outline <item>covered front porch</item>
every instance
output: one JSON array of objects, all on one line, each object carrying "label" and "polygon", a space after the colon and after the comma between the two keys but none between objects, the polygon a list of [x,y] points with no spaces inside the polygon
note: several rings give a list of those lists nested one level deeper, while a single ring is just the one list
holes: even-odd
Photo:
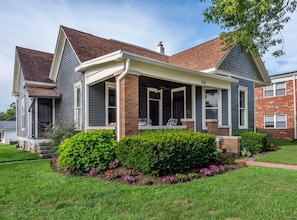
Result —
[{"label": "covered front porch", "polygon": [[163,62],[136,57],[132,54],[120,51],[112,53],[108,56],[100,57],[82,64],[75,70],[85,72],[86,92],[85,100],[86,105],[85,126],[86,130],[101,129],[115,129],[118,141],[127,136],[137,133],[142,130],[152,129],[175,128],[181,128],[205,132],[209,131],[207,124],[209,120],[217,120],[218,130],[222,127],[228,135],[230,134],[231,116],[231,83],[237,80],[224,76],[204,73],[190,70],[174,66]]}]

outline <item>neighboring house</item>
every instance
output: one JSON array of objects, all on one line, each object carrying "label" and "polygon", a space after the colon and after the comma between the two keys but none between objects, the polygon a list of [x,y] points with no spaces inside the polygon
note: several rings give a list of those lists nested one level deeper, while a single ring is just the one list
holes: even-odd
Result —
[{"label": "neighboring house", "polygon": [[256,128],[259,130],[265,130],[271,133],[275,138],[280,139],[286,139],[293,140],[297,139],[297,135],[296,114],[297,114],[296,93],[297,89],[296,84],[297,71],[292,72],[274,75],[270,77],[272,84],[267,86],[259,87],[255,89],[256,121]]},{"label": "neighboring house", "polygon": [[158,52],[115,40],[109,40],[62,26],[61,25],[54,54],[50,54],[17,47],[16,52],[14,75],[13,92],[17,100],[17,133],[20,146],[24,148],[35,148],[37,144],[45,140],[43,133],[46,125],[63,121],[74,122],[78,130],[109,129],[114,129],[118,140],[145,129],[181,128],[227,136],[241,130],[254,130],[254,87],[271,84],[266,70],[259,56],[247,54],[243,48],[235,46],[223,51],[219,39],[215,39],[182,52],[171,56],[165,55],[162,43],[158,44]]},{"label": "neighboring house", "polygon": [[17,141],[16,128],[16,121],[0,121],[0,143],[5,144],[9,144],[14,142]]}]

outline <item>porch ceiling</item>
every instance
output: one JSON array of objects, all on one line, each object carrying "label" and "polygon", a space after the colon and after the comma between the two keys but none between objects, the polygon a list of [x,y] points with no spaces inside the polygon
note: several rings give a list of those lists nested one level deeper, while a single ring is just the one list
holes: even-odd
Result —
[{"label": "porch ceiling", "polygon": [[151,87],[161,89],[172,89],[184,86],[186,84],[177,83],[163,80],[159,79],[152,78],[144,76],[140,76],[139,80],[139,84],[142,86]]}]

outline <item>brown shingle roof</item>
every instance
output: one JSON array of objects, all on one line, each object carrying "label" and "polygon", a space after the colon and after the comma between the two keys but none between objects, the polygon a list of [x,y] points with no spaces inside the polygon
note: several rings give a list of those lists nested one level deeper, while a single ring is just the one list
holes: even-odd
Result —
[{"label": "brown shingle roof", "polygon": [[33,87],[26,87],[28,93],[30,97],[34,97],[47,98],[51,98],[49,97],[55,98],[59,98],[60,96],[59,92],[55,89],[53,88],[49,88]]},{"label": "brown shingle roof", "polygon": [[228,52],[230,50],[222,50],[223,48],[223,44],[222,46],[220,40],[221,39],[218,38],[214,39],[194,47],[169,57],[169,63],[186,68],[198,71],[216,67]]},{"label": "brown shingle roof", "polygon": [[122,42],[110,39],[110,40],[99,37],[86,33],[72,29],[67,27],[61,26],[64,31],[74,50],[81,62],[83,62],[118,50],[122,50],[128,52],[140,55],[146,57],[158,60],[165,62],[168,62],[168,56],[140,47]]},{"label": "brown shingle roof", "polygon": [[25,80],[35,81],[40,82],[45,82],[49,83],[52,82],[49,78],[49,74],[51,66],[53,56],[54,55],[49,53],[33,50],[20,47],[16,47],[16,48],[20,62],[21,67]]}]

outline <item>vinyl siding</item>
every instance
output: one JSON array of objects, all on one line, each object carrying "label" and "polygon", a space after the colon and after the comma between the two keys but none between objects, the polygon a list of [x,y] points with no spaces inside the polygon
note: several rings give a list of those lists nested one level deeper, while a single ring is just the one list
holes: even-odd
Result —
[{"label": "vinyl siding", "polygon": [[232,133],[234,133],[241,130],[239,128],[239,123],[238,100],[238,85],[243,86],[248,88],[248,130],[254,130],[254,109],[255,111],[254,104],[254,83],[250,81],[241,79],[237,79],[240,81],[239,82],[238,84],[232,83],[231,88],[231,96],[232,116]]},{"label": "vinyl siding", "polygon": [[105,84],[106,83],[102,82],[89,87],[89,125],[92,126],[105,126],[106,124],[106,118],[105,99]]},{"label": "vinyl siding", "polygon": [[224,60],[219,66],[218,69],[219,69],[234,73],[239,75],[239,77],[241,76],[255,80],[262,80],[261,74],[257,68],[257,67],[250,54],[246,53],[244,49],[241,47],[233,47],[233,48]]},{"label": "vinyl siding", "polygon": [[80,63],[72,49],[68,41],[66,41],[58,73],[57,80],[57,90],[61,93],[62,97],[61,99],[56,101],[56,123],[63,122],[74,123],[74,83],[81,81],[82,87],[82,129],[84,129],[85,115],[85,107],[84,105],[85,101],[84,74],[75,72],[75,67],[77,67]]},{"label": "vinyl siding", "polygon": [[228,90],[222,90],[222,120],[221,118],[222,122],[222,125],[229,125],[228,122],[229,121],[228,118],[229,120],[228,113],[229,108],[228,104],[229,100],[228,99]]},{"label": "vinyl siding", "polygon": [[202,128],[202,88],[198,86],[196,86],[196,130],[197,132],[201,132],[203,131]]}]

